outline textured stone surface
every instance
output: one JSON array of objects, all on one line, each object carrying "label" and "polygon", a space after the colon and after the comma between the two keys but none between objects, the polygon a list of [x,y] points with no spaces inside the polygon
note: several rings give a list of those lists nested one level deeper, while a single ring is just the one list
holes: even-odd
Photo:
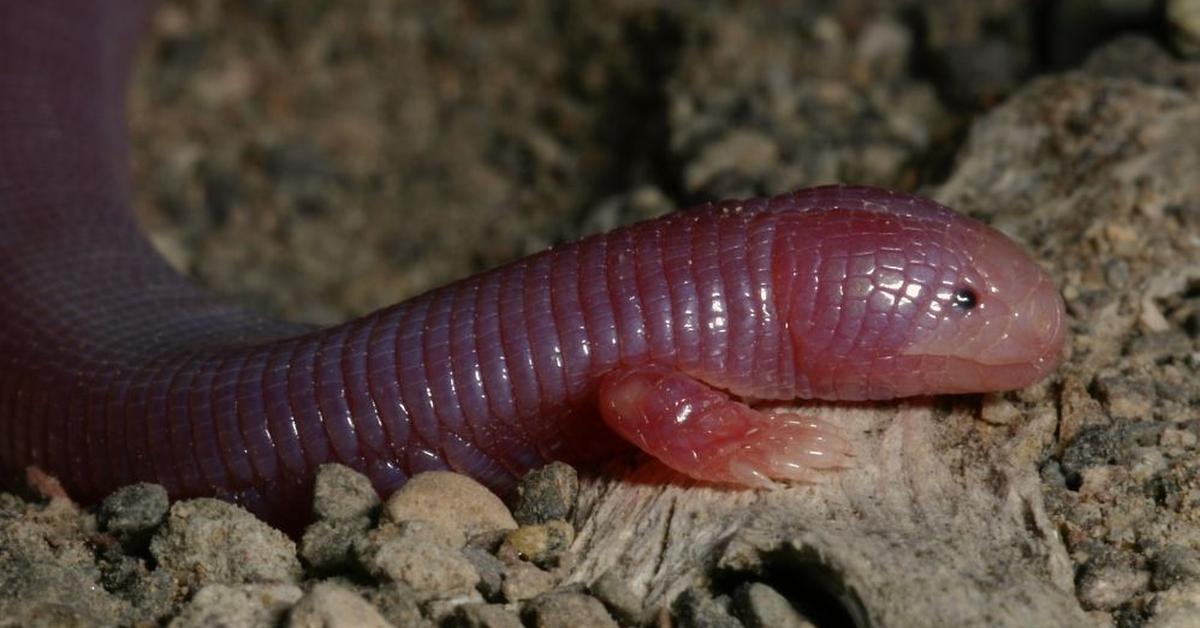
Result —
[{"label": "textured stone surface", "polygon": [[86,519],[80,519],[77,512],[54,502],[44,506],[6,500],[8,505],[0,519],[0,624],[7,622],[11,625],[54,625],[81,626],[130,622],[138,618],[150,619],[119,597],[101,586],[103,573],[92,554],[88,541],[89,531]]},{"label": "textured stone surface", "polygon": [[741,628],[742,624],[730,613],[728,606],[728,599],[717,599],[702,590],[695,588],[689,588],[681,593],[675,600],[672,607],[673,614],[682,626],[686,628]]},{"label": "textured stone surface", "polygon": [[1166,18],[1169,26],[1172,30],[1173,41],[1178,51],[1192,58],[1200,58],[1200,3],[1195,0],[1166,0]]},{"label": "textured stone surface", "polygon": [[517,488],[516,503],[512,513],[516,521],[523,525],[547,523],[552,520],[567,520],[573,509],[579,486],[578,474],[574,468],[559,462],[554,462],[547,466],[529,473],[523,478]]},{"label": "textured stone surface", "polygon": [[390,521],[397,522],[418,520],[430,522],[458,532],[468,538],[477,534],[500,529],[515,529],[517,525],[511,514],[500,499],[476,481],[455,473],[434,471],[416,475],[390,497],[384,505],[384,514]]},{"label": "textured stone surface", "polygon": [[471,603],[458,606],[446,624],[451,628],[521,628],[522,624],[517,615],[499,605]]},{"label": "textured stone surface", "polygon": [[747,628],[814,628],[813,624],[801,615],[784,596],[771,587],[761,583],[750,583],[739,588],[735,593],[733,601],[738,616]]},{"label": "textured stone surface", "polygon": [[448,598],[466,594],[474,589],[480,578],[469,560],[456,548],[444,544],[439,537],[425,534],[414,528],[407,528],[393,533],[373,534],[355,549],[358,560],[369,574],[381,581],[391,581],[404,584],[419,597],[425,599]]},{"label": "textured stone surface", "polygon": [[368,602],[356,593],[335,584],[322,583],[315,586],[295,603],[290,612],[287,624],[288,628],[386,628],[392,625]]},{"label": "textured stone surface", "polygon": [[280,624],[288,610],[304,594],[299,587],[289,584],[245,584],[234,586],[223,584],[209,584],[200,589],[191,600],[169,624],[170,628],[204,628],[214,626],[241,626],[247,628],[272,628]]},{"label": "textured stone surface", "polygon": [[207,498],[176,502],[171,507],[165,523],[152,540],[150,549],[161,568],[173,574],[176,579],[192,590],[197,590],[209,583],[234,584],[266,582],[294,582],[299,580],[302,569],[296,554],[295,544],[282,533],[272,528],[240,508],[226,502]]},{"label": "textured stone surface", "polygon": [[420,606],[422,600],[406,585],[394,582],[381,584],[368,590],[367,597],[388,621],[397,626],[402,627],[424,628],[434,626],[422,614]]},{"label": "textured stone surface", "polygon": [[479,577],[477,588],[484,597],[491,601],[497,601],[501,595],[501,588],[504,578],[505,565],[494,555],[479,548],[467,547],[462,550],[463,556],[471,563]]},{"label": "textured stone surface", "polygon": [[542,595],[531,601],[525,608],[523,616],[528,624],[534,628],[575,628],[581,626],[600,628],[617,628],[617,623],[610,617],[602,604],[593,597],[580,593],[565,592]]},{"label": "textured stone surface", "polygon": [[1186,588],[1196,577],[1172,569],[1169,546],[1200,547],[1198,464],[1195,452],[1197,392],[1194,374],[1199,329],[1188,323],[1195,306],[1192,291],[1199,274],[1196,234],[1200,228],[1200,182],[1186,174],[1200,165],[1200,65],[1178,62],[1144,39],[1123,39],[1091,56],[1084,71],[1037,80],[975,125],[954,175],[942,189],[942,196],[963,210],[989,216],[1003,228],[1031,241],[1061,279],[1073,330],[1070,359],[1063,369],[1061,443],[1042,470],[1048,513],[1063,533],[1064,546],[1077,571],[1075,581],[1080,603],[1112,621],[1133,625],[1153,618],[1154,587]]},{"label": "textured stone surface", "polygon": [[101,505],[98,519],[104,529],[122,538],[136,537],[148,533],[162,521],[167,512],[169,505],[167,493],[160,485],[140,483],[121,488],[106,498]]},{"label": "textured stone surface", "polygon": [[527,560],[543,567],[554,566],[562,554],[569,548],[575,537],[574,530],[568,523],[560,520],[554,520],[543,524],[525,525],[511,532],[506,536],[496,554],[503,560],[511,561],[518,560]]},{"label": "textured stone surface", "polygon": [[342,520],[369,516],[380,503],[378,496],[367,477],[345,466],[337,464],[327,464],[319,466],[314,483],[313,509],[315,518],[331,520]]},{"label": "textured stone surface", "polygon": [[551,590],[558,580],[555,576],[531,564],[523,562],[517,562],[506,566],[501,587],[501,592],[504,599],[509,602],[516,602],[530,599]]},{"label": "textured stone surface", "polygon": [[306,528],[299,545],[299,555],[307,567],[316,572],[329,573],[350,568],[354,561],[353,549],[356,543],[362,543],[370,526],[370,520],[364,517],[349,519],[333,520],[327,519],[314,522]]}]

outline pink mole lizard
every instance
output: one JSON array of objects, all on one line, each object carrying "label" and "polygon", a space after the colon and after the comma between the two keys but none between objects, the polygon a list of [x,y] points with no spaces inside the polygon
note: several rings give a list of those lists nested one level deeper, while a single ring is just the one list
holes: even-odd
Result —
[{"label": "pink mole lizard", "polygon": [[1063,304],[1050,277],[1003,234],[927,199],[873,188],[828,185],[771,198],[710,204],[553,248],[337,326],[319,330],[271,320],[212,298],[170,270],[140,234],[129,212],[123,94],[134,41],[148,9],[143,2],[48,1],[0,3],[0,321],[0,474],[11,479],[33,465],[57,475],[72,494],[88,501],[135,480],[162,483],[174,497],[212,495],[234,500],[277,524],[304,518],[313,472],[320,463],[340,462],[362,471],[385,493],[421,470],[449,468],[471,475],[498,490],[507,490],[522,472],[551,460],[595,461],[630,443],[683,474],[710,481],[758,487],[844,465],[850,444],[833,426],[792,413],[765,414],[742,399],[863,400],[1012,389],[1030,385],[1057,366],[1063,342]]}]

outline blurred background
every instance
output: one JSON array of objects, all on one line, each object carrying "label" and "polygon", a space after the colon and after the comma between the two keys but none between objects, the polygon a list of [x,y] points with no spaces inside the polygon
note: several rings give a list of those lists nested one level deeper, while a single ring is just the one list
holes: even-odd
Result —
[{"label": "blurred background", "polygon": [[[158,8],[143,52],[130,101],[137,211],[154,241],[175,266],[217,291],[283,316],[321,324],[343,320],[558,242],[706,200],[777,193],[812,184],[850,181],[917,190],[938,184],[951,168],[972,120],[1039,75],[1084,66],[1115,37],[1145,37],[1177,57],[1200,57],[1200,3],[1193,0],[888,0],[658,3],[635,0],[492,1],[172,0]],[[1139,58],[1107,59],[1137,71]]]}]

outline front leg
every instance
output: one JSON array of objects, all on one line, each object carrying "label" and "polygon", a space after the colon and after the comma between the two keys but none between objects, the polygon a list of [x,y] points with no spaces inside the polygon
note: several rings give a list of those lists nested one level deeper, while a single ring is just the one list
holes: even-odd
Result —
[{"label": "front leg", "polygon": [[834,426],[816,419],[789,413],[764,413],[731,398],[727,394],[674,369],[655,365],[618,368],[605,376],[599,384],[599,402],[604,421],[623,438],[673,469],[700,480],[757,487],[773,487],[772,479],[814,481],[817,470],[849,466],[852,448]]}]

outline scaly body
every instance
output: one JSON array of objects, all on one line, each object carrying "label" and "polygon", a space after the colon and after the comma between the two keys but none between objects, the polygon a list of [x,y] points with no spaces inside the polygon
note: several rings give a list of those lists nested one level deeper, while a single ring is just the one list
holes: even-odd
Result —
[{"label": "scaly body", "polygon": [[128,213],[122,97],[132,45],[146,7],[75,0],[0,7],[0,330],[0,471],[10,477],[33,465],[56,474],[74,495],[90,500],[135,480],[159,481],[175,496],[216,495],[232,499],[277,522],[301,517],[315,466],[334,460],[362,470],[385,492],[424,469],[453,468],[504,490],[525,470],[558,458],[581,463],[609,455],[628,441],[683,472],[705,480],[758,485],[844,464],[849,445],[832,426],[790,415],[765,415],[737,399],[862,399],[1017,388],[1038,380],[1056,364],[1062,341],[1062,305],[1049,278],[1002,235],[923,198],[870,188],[832,186],[765,199],[708,205],[552,249],[330,329],[311,330],[215,301],[172,272],[144,240]]}]

